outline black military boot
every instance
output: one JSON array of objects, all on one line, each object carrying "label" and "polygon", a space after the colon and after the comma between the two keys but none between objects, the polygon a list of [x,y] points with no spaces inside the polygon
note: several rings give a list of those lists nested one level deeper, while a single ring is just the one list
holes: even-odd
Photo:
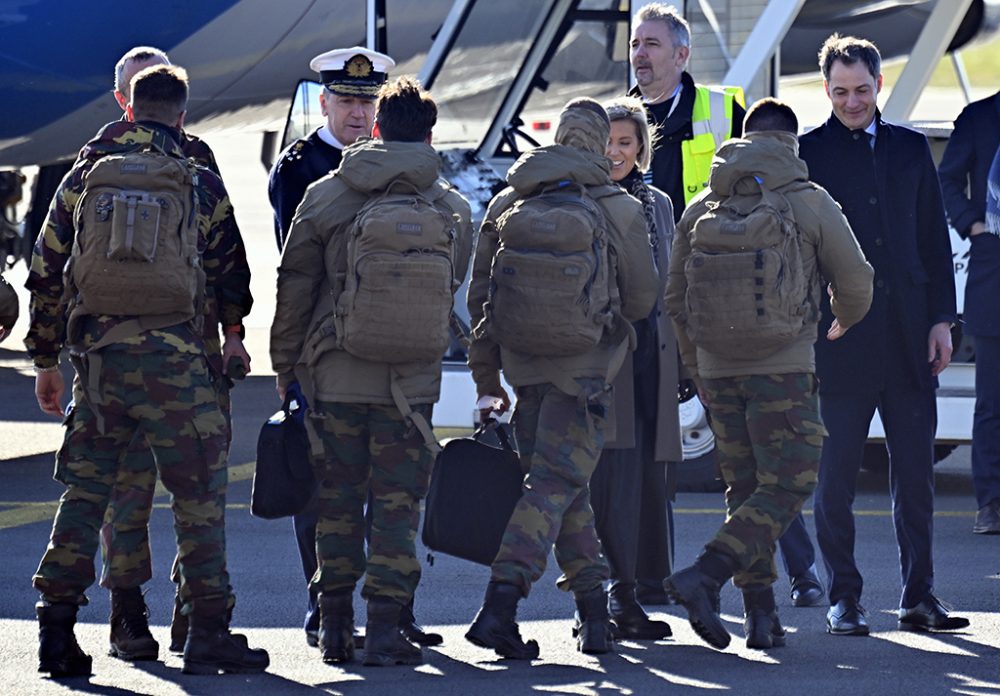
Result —
[{"label": "black military boot", "polygon": [[635,593],[635,585],[631,583],[616,582],[611,587],[608,597],[608,609],[612,625],[612,632],[616,640],[658,640],[673,635],[670,627],[666,622],[651,620],[637,601]]},{"label": "black military boot", "polygon": [[[178,594],[175,595],[172,618],[170,629],[171,642],[169,648],[169,652],[180,655],[183,654],[189,630],[189,620],[187,616],[182,613],[183,604]],[[241,642],[246,646],[248,641],[245,636],[241,634],[231,634],[234,639]],[[226,623],[227,627],[230,624],[234,607],[227,608]]]},{"label": "black military boot", "polygon": [[225,601],[196,603],[189,620],[190,628],[183,655],[183,672],[188,674],[215,675],[220,672],[231,673],[262,673],[269,665],[269,655],[264,649],[250,649],[244,636],[230,633],[228,626],[228,613]]},{"label": "black military boot", "polygon": [[502,657],[514,659],[536,659],[539,654],[538,643],[533,640],[525,642],[521,638],[518,625],[515,620],[517,604],[522,597],[520,588],[513,584],[491,581],[487,586],[484,603],[465,636],[467,640],[480,647],[492,649]]},{"label": "black military boot", "polygon": [[400,614],[399,627],[406,639],[413,643],[424,647],[428,647],[440,645],[443,641],[443,637],[439,634],[425,631],[416,622],[413,610],[413,600],[411,599],[410,603],[401,609]]},{"label": "black military boot", "polygon": [[84,653],[77,642],[74,634],[78,605],[69,603],[53,603],[41,601],[36,604],[36,611],[39,622],[39,672],[48,672],[53,678],[87,676],[91,674],[92,658]]},{"label": "black military boot", "polygon": [[169,647],[169,652],[182,655],[189,630],[189,624],[188,617],[182,613],[182,603],[179,594],[175,594],[172,617],[170,628],[170,635],[171,641]]},{"label": "black military boot", "polygon": [[599,585],[591,590],[583,593],[575,593],[575,600],[577,609],[576,624],[574,631],[578,644],[578,650],[587,654],[604,654],[611,651],[613,640],[612,632],[608,609],[608,598],[602,586]]},{"label": "black military boot", "polygon": [[388,598],[374,597],[368,601],[364,656],[363,664],[369,666],[415,665],[424,663],[421,649],[408,641],[403,635],[399,627],[399,618],[402,607],[398,602]]},{"label": "black military boot", "polygon": [[140,587],[124,589],[111,589],[110,639],[110,655],[126,661],[156,660],[158,656],[158,643],[153,637],[149,629],[148,619],[149,613]]},{"label": "black military boot", "polygon": [[773,588],[769,587],[765,589],[743,592],[745,615],[744,627],[746,638],[746,644],[748,648],[764,650],[785,645],[786,635],[784,630],[780,623],[776,609]]},{"label": "black military boot", "polygon": [[323,662],[333,664],[353,661],[355,650],[354,629],[353,594],[350,590],[338,593],[324,592],[319,595],[320,623],[318,637]]},{"label": "black military boot", "polygon": [[719,616],[718,609],[720,588],[732,576],[736,566],[736,561],[721,553],[705,550],[694,565],[674,573],[664,581],[665,589],[675,602],[684,606],[688,613],[691,626],[700,637],[715,648],[724,649],[730,643],[730,636]]}]

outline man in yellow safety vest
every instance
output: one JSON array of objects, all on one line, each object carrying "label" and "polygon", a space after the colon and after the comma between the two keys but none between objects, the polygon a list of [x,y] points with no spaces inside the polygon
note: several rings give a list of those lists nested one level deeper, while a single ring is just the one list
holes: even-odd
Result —
[{"label": "man in yellow safety vest", "polygon": [[650,183],[669,195],[673,203],[675,220],[679,219],[689,201],[707,187],[712,158],[723,140],[741,135],[745,104],[742,87],[709,87],[697,84],[685,69],[691,53],[690,29],[687,22],[674,7],[653,2],[643,7],[637,15],[631,39],[630,59],[637,85],[630,94],[643,98],[651,125],[657,127],[659,138],[654,145]]}]

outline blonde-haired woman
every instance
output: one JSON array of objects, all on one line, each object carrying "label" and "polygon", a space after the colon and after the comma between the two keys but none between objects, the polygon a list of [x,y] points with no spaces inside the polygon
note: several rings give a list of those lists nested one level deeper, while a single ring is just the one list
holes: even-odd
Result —
[{"label": "blonde-haired woman", "polygon": [[673,208],[669,196],[643,182],[642,173],[649,167],[652,153],[652,137],[641,100],[624,96],[604,104],[612,124],[606,154],[611,162],[611,178],[643,204],[650,246],[660,277],[659,299],[650,317],[634,323],[638,344],[614,382],[617,440],[607,443],[591,480],[591,501],[600,538],[611,569],[609,612],[617,638],[655,640],[671,635],[668,623],[650,620],[635,598],[640,532],[654,541],[652,547],[657,549],[642,561],[659,584],[670,571],[670,546],[666,511],[667,497],[665,468],[668,461],[678,462],[682,458],[677,396],[679,372],[676,342],[670,320],[661,306],[674,230]]}]

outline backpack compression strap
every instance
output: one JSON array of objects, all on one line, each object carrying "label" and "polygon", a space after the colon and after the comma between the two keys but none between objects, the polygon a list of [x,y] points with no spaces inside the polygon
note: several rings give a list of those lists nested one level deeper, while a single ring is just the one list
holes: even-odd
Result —
[{"label": "backpack compression strap", "polygon": [[442,449],[435,437],[429,423],[423,415],[412,410],[397,380],[398,374],[394,368],[390,368],[390,390],[395,405],[406,420],[417,429],[423,438],[425,445],[436,456]]}]

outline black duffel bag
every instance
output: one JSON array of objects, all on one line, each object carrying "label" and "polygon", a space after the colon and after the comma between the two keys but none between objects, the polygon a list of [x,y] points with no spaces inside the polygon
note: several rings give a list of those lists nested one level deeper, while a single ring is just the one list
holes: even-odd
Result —
[{"label": "black duffel bag", "polygon": [[[524,477],[516,450],[512,446],[504,425],[487,421],[471,437],[450,440],[438,455],[432,474],[425,506],[422,541],[429,549],[489,566],[499,550],[505,528],[520,497]],[[491,431],[501,446],[493,446],[483,441]]]},{"label": "black duffel bag", "polygon": [[292,390],[288,391],[282,408],[265,422],[260,431],[257,446],[257,459],[251,495],[251,514],[268,520],[295,515],[303,510],[314,494],[316,483],[309,455],[309,444],[307,432],[301,418],[296,415],[300,404]]}]

